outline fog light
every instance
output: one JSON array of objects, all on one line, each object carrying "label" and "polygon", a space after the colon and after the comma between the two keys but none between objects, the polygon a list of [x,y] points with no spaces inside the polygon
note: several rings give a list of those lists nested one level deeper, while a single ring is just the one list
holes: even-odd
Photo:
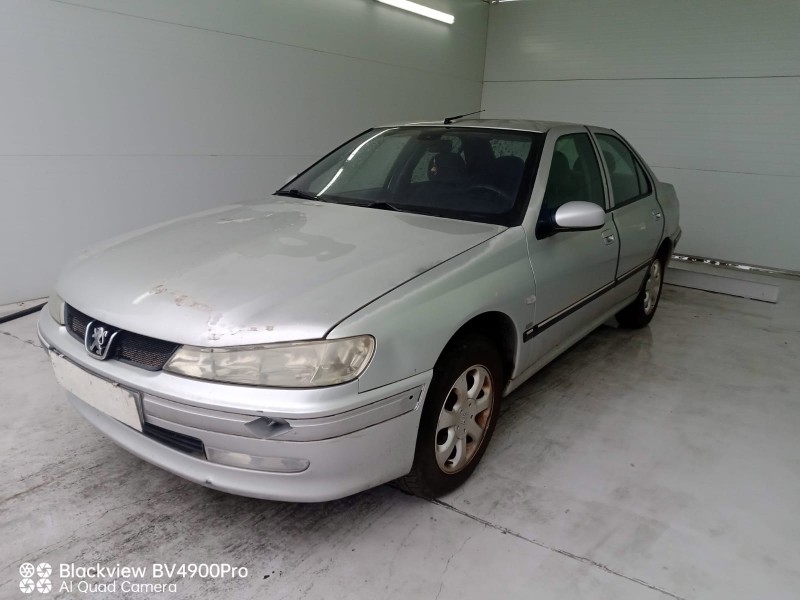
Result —
[{"label": "fog light", "polygon": [[302,458],[274,457],[263,457],[213,448],[206,446],[206,456],[209,461],[230,466],[247,469],[281,473],[298,473],[306,470],[310,466],[310,461]]}]

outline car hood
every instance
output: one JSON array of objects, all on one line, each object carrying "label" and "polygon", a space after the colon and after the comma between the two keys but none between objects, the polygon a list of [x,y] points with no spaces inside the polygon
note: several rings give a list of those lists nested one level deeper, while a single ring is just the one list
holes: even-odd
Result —
[{"label": "car hood", "polygon": [[224,207],[199,213],[115,238],[88,250],[71,261],[62,272],[56,289],[68,304],[98,320],[123,329],[179,343],[213,347],[323,338],[335,324],[391,289],[500,233],[505,227],[422,215],[277,197],[268,200]]}]

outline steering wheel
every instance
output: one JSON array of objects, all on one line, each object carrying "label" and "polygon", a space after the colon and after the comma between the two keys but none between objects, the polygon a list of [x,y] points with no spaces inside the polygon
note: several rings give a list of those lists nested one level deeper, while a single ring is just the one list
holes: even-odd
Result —
[{"label": "steering wheel", "polygon": [[467,188],[466,192],[468,193],[474,190],[483,190],[488,191],[498,196],[503,199],[507,200],[513,203],[514,198],[509,194],[503,190],[496,186],[486,183],[476,183]]}]

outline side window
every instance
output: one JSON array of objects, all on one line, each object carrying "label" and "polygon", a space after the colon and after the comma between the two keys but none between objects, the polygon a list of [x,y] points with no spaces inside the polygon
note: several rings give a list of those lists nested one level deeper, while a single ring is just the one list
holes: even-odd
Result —
[{"label": "side window", "polygon": [[594,203],[605,208],[603,187],[599,165],[589,135],[585,133],[564,135],[556,141],[541,212],[552,212],[565,203],[572,201],[585,201]]},{"label": "side window", "polygon": [[639,161],[634,157],[634,161],[637,172],[637,175],[639,183],[640,192],[642,195],[646,195],[652,192],[648,177],[645,175],[644,170]]},{"label": "side window", "polygon": [[624,143],[616,137],[605,134],[597,134],[597,139],[609,171],[612,189],[614,193],[615,206],[620,206],[649,194],[652,190],[648,179],[643,168]]}]

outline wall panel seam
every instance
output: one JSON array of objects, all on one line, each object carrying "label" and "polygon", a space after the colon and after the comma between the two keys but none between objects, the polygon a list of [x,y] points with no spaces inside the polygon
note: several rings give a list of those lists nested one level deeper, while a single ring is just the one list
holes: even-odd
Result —
[{"label": "wall panel seam", "polygon": [[620,77],[598,78],[554,78],[532,79],[516,79],[484,80],[484,83],[511,83],[560,82],[583,81],[649,81],[692,80],[728,80],[751,79],[793,79],[800,78],[800,74],[796,75],[792,74],[787,74],[783,75],[757,75],[727,76],[687,76],[653,77]]},{"label": "wall panel seam", "polygon": [[340,53],[284,42],[277,41],[250,35],[185,24],[173,21],[144,16],[108,9],[90,6],[64,0],[48,0],[51,2],[78,8],[152,22],[200,31],[277,45],[343,58],[409,70],[448,78],[476,83],[483,83],[482,79],[476,79],[454,75],[450,73],[435,71],[399,64]]},{"label": "wall panel seam", "polygon": [[648,164],[652,168],[660,168],[678,170],[731,174],[747,175],[751,175],[767,177],[775,177],[800,178],[800,174],[778,173],[752,172],[717,169],[710,169],[686,167],[669,166],[653,164]]}]

